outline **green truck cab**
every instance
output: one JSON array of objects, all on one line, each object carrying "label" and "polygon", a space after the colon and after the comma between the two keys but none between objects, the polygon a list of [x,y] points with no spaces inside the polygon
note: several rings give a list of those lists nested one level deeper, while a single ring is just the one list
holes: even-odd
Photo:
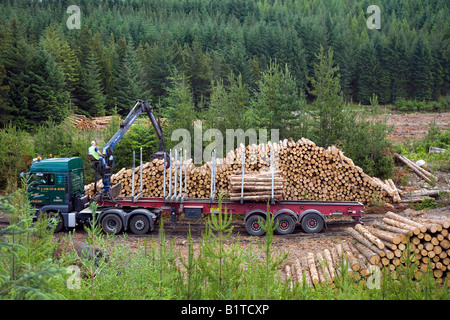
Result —
[{"label": "green truck cab", "polygon": [[44,213],[60,214],[63,222],[59,227],[67,227],[68,216],[70,212],[80,211],[87,207],[89,199],[84,193],[84,167],[82,159],[77,156],[72,158],[52,158],[40,160],[34,160],[27,175],[29,198],[31,205],[35,207],[37,217],[41,212]]}]

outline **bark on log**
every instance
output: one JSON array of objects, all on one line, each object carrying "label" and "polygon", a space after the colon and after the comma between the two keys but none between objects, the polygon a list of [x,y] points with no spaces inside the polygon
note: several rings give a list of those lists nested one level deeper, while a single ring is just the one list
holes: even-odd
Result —
[{"label": "bark on log", "polygon": [[425,232],[427,231],[427,227],[422,224],[419,223],[405,217],[399,215],[389,211],[385,214],[386,217],[402,222],[410,225],[414,227],[419,228],[420,232]]},{"label": "bark on log", "polygon": [[380,250],[384,249],[385,247],[384,243],[379,239],[368,231],[366,228],[359,224],[356,224],[355,229],[359,232],[371,242],[377,246]]},{"label": "bark on log", "polygon": [[313,253],[309,252],[308,252],[307,256],[307,260],[308,266],[311,276],[312,281],[314,285],[318,284],[319,282],[319,277],[315,262],[314,256]]},{"label": "bark on log", "polygon": [[347,242],[343,240],[342,244],[343,254],[346,255],[348,259],[350,264],[350,268],[354,271],[360,271],[358,270],[362,267],[361,266],[358,260],[353,254]]}]

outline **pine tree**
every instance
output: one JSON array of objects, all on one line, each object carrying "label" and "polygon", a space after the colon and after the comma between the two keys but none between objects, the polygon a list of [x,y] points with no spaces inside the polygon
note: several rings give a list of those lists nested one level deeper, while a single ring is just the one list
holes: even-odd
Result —
[{"label": "pine tree", "polygon": [[304,127],[306,116],[305,109],[306,103],[304,97],[301,96],[298,90],[295,79],[291,74],[289,69],[286,64],[282,70],[277,62],[272,61],[267,69],[262,75],[261,79],[258,84],[258,88],[255,94],[254,108],[257,115],[256,124],[257,127],[264,127],[270,129],[276,129],[280,130],[280,138],[299,138],[305,134],[306,124]]},{"label": "pine tree", "polygon": [[432,57],[429,49],[428,42],[424,39],[424,35],[420,34],[413,46],[413,52],[412,59],[410,63],[411,76],[410,81],[410,96],[418,100],[431,100],[432,78],[431,67],[432,61]]},{"label": "pine tree", "polygon": [[6,71],[4,66],[0,64],[0,127],[4,127],[12,118],[13,117],[12,112],[16,109],[13,107],[11,107],[10,102],[9,104],[8,97],[10,88],[8,84],[6,82]]},{"label": "pine tree", "polygon": [[97,59],[94,53],[91,52],[87,58],[83,69],[83,73],[81,81],[82,98],[80,102],[80,108],[90,115],[93,116],[101,116],[105,114],[105,97],[103,91],[100,74],[100,70]]},{"label": "pine tree", "polygon": [[207,113],[209,117],[210,127],[220,129],[224,134],[226,129],[236,129],[241,128],[245,130],[247,129],[248,124],[245,117],[246,111],[249,106],[250,100],[250,95],[248,87],[243,82],[242,76],[240,74],[236,77],[231,73],[228,78],[227,82],[229,85],[225,87],[224,85],[224,81],[220,81],[213,87],[211,95],[210,107]]},{"label": "pine tree", "polygon": [[314,67],[314,78],[310,79],[312,88],[309,91],[310,94],[316,97],[311,106],[310,112],[311,116],[311,128],[314,141],[320,146],[325,147],[338,143],[344,132],[345,126],[345,106],[341,91],[339,74],[337,74],[339,67],[334,65],[333,58],[333,52],[331,47],[326,54],[322,46],[317,56],[318,62]]},{"label": "pine tree", "polygon": [[193,97],[195,105],[199,107],[203,98],[209,99],[212,86],[212,77],[211,60],[208,54],[203,52],[197,37],[193,42],[191,46],[185,46],[183,53],[183,60],[184,62],[183,69],[192,87]]},{"label": "pine tree", "polygon": [[357,72],[359,76],[358,81],[357,87],[358,91],[357,96],[357,101],[363,104],[370,104],[370,99],[376,91],[377,93],[379,76],[380,69],[376,51],[373,40],[369,39],[365,29],[363,32],[363,42],[358,54],[357,63]]},{"label": "pine tree", "polygon": [[6,80],[3,84],[9,87],[8,102],[11,107],[7,112],[14,117],[14,122],[24,128],[29,129],[33,128],[34,124],[42,120],[53,119],[59,121],[66,112],[66,104],[68,97],[64,90],[64,76],[61,70],[55,62],[54,58],[39,46],[35,48],[27,43],[20,27],[15,20],[11,22],[9,40],[5,45],[4,49],[1,56],[1,61],[5,67],[6,75]]},{"label": "pine tree", "polygon": [[145,86],[141,80],[141,67],[137,59],[135,51],[130,47],[128,47],[120,64],[114,85],[113,98],[114,98],[118,113],[123,116],[127,115],[131,107],[130,106],[134,104],[136,99],[146,99],[143,87]]},{"label": "pine tree", "polygon": [[63,39],[63,35],[54,28],[49,26],[41,39],[41,44],[46,52],[50,53],[59,67],[61,68],[65,79],[65,90],[71,93],[72,98],[72,102],[76,103],[73,98],[76,89],[79,84],[80,78],[81,66],[74,50],[69,45],[67,41]]},{"label": "pine tree", "polygon": [[[164,127],[162,131],[166,132],[166,137],[170,137],[173,130],[178,129],[187,129],[193,138],[194,128],[194,121],[198,119],[196,109],[193,100],[193,95],[191,90],[191,86],[185,75],[177,73],[171,80],[171,86],[167,88],[168,95],[163,101],[163,116],[168,119],[169,126]],[[170,143],[166,143],[167,147]]]}]

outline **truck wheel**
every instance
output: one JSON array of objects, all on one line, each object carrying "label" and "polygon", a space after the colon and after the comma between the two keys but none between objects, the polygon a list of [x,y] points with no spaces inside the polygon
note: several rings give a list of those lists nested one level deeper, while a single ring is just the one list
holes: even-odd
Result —
[{"label": "truck wheel", "polygon": [[246,228],[248,233],[253,236],[261,236],[265,234],[265,232],[261,225],[265,223],[265,218],[259,215],[252,215],[247,219],[246,224]]},{"label": "truck wheel", "polygon": [[64,223],[63,218],[61,214],[56,212],[48,212],[49,220],[48,225],[49,223],[49,229],[52,228],[54,228],[54,233],[56,233],[61,232],[64,226]]},{"label": "truck wheel", "polygon": [[323,229],[324,223],[322,217],[315,213],[307,213],[303,218],[301,222],[302,227],[305,232],[310,233],[318,233]]},{"label": "truck wheel", "polygon": [[101,224],[103,231],[109,234],[115,234],[119,233],[122,229],[123,224],[121,219],[118,215],[114,214],[107,214],[102,220]]},{"label": "truck wheel", "polygon": [[279,222],[278,223],[278,225],[275,231],[276,234],[283,235],[289,234],[293,232],[295,228],[295,222],[293,218],[290,215],[286,214],[281,214],[275,218],[275,223]]},{"label": "truck wheel", "polygon": [[148,232],[150,228],[150,223],[148,219],[148,218],[143,215],[134,215],[130,220],[130,224],[129,226],[131,231],[135,234],[144,234]]}]

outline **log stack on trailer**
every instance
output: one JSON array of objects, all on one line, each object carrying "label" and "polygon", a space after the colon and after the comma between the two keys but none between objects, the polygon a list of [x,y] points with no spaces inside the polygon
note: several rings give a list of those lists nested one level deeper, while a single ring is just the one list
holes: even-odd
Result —
[{"label": "log stack on trailer", "polygon": [[372,273],[369,268],[374,265],[380,268],[386,268],[394,279],[402,275],[400,266],[406,263],[408,251],[410,261],[416,264],[414,278],[418,279],[429,269],[438,283],[443,283],[450,275],[450,219],[444,216],[431,219],[415,218],[409,218],[388,211],[382,220],[374,223],[370,226],[357,225],[346,230],[351,239],[342,241],[334,246],[317,253],[308,252],[305,259],[301,258],[286,266],[284,272],[289,281],[302,283],[304,280],[309,285],[328,282],[335,277],[339,277],[343,264],[347,267],[346,271],[352,278],[365,280]]},{"label": "log stack on trailer", "polygon": [[[337,148],[333,146],[326,149],[315,145],[312,141],[303,138],[296,142],[284,140],[277,143],[243,146],[231,151],[222,159],[214,159],[200,166],[196,166],[183,155],[183,161],[177,160],[177,164],[172,166],[172,170],[166,170],[167,175],[171,174],[175,175],[175,170],[180,170],[180,164],[186,179],[188,198],[211,198],[211,169],[214,168],[216,197],[221,193],[228,197],[235,199],[236,184],[244,166],[245,176],[251,179],[250,173],[256,175],[252,178],[255,182],[259,178],[270,185],[269,179],[263,179],[264,174],[269,175],[271,164],[270,160],[272,155],[272,164],[276,172],[276,181],[277,199],[281,196],[286,200],[359,201],[366,204],[378,200],[390,203],[401,201],[398,192],[391,181],[383,182],[366,174]],[[164,187],[164,165],[162,160],[154,160],[143,165],[144,197],[161,197]],[[132,178],[132,169],[123,169],[112,176],[112,183],[122,182],[122,196],[127,197],[131,195],[130,185]],[[94,183],[85,187],[86,193],[92,196],[94,191]],[[267,201],[264,196],[256,200]],[[139,172],[140,168],[136,167],[135,172]],[[165,188],[169,188],[168,179]],[[172,188],[176,184],[172,180]],[[282,192],[280,192],[280,182],[282,186]],[[183,164],[187,159],[188,165]]]}]

